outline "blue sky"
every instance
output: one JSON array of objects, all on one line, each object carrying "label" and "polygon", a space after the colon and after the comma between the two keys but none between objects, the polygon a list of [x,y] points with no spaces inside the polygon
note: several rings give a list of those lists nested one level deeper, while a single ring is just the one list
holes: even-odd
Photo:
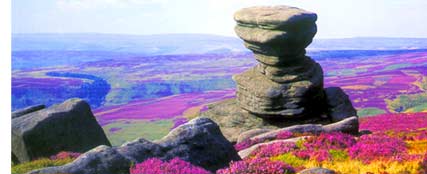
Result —
[{"label": "blue sky", "polygon": [[84,32],[105,33],[137,34],[142,35],[172,33],[203,33],[234,36],[233,28],[235,24],[232,18],[233,13],[240,8],[258,5],[276,5],[280,4],[296,6],[317,13],[319,17],[317,38],[373,37],[422,37],[427,38],[427,0],[421,0],[43,0],[39,1],[29,0],[12,0],[12,33],[80,33]]}]

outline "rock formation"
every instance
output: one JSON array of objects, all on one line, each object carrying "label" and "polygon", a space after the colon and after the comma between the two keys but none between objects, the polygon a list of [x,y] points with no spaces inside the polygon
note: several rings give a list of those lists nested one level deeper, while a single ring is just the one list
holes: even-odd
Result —
[{"label": "rock formation", "polygon": [[100,145],[110,145],[110,144],[102,128],[97,122],[90,109],[90,107],[85,101],[78,99],[70,99],[61,104],[55,105],[49,108],[40,110],[19,116],[12,119],[12,159],[14,164],[30,161],[38,158],[51,156],[63,151],[84,152]]},{"label": "rock formation", "polygon": [[189,122],[176,128],[163,138],[157,141],[151,142],[141,138],[131,142],[126,143],[119,147],[114,147],[100,146],[88,152],[83,154],[73,162],[63,166],[51,167],[30,172],[30,174],[68,173],[71,174],[92,174],[96,173],[109,174],[128,174],[131,163],[136,164],[144,161],[149,158],[156,157],[165,160],[169,160],[178,157],[195,165],[205,168],[214,172],[218,169],[226,167],[230,161],[241,160],[232,144],[225,139],[216,123],[206,118],[196,118]]},{"label": "rock formation", "polygon": [[339,88],[327,89],[325,93],[323,86],[323,71],[320,65],[306,55],[305,49],[311,42],[317,31],[316,23],[317,14],[293,7],[283,6],[272,7],[262,6],[243,9],[235,13],[234,18],[237,22],[235,29],[236,34],[244,41],[244,45],[253,52],[258,64],[244,72],[233,77],[237,84],[236,98],[211,105],[207,111],[200,116],[211,118],[219,124],[225,136],[231,141],[235,142],[239,134],[245,131],[258,128],[263,129],[274,129],[297,124],[312,123],[328,123],[357,115],[346,94]]},{"label": "rock formation", "polygon": [[262,117],[299,117],[317,113],[320,107],[318,107],[324,98],[323,91],[323,72],[321,66],[305,55],[305,49],[311,42],[317,30],[315,22],[318,19],[316,14],[292,7],[282,6],[277,7],[260,7],[246,8],[236,12],[234,17],[237,22],[235,29],[238,36],[244,40],[245,46],[253,52],[255,57],[259,64],[241,74],[233,76],[237,86],[237,103],[244,109],[252,113]]},{"label": "rock formation", "polygon": [[31,106],[21,109],[17,110],[13,112],[12,112],[11,116],[12,114],[12,119],[15,118],[28,114],[33,112],[37,112],[36,111],[44,109],[47,106],[43,105],[33,105],[35,106]]}]

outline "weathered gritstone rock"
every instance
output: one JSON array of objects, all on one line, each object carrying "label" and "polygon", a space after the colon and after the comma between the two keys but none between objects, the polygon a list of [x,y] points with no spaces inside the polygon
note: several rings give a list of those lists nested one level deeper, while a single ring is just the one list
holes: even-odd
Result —
[{"label": "weathered gritstone rock", "polygon": [[284,6],[278,6],[276,7],[258,7],[246,8],[236,12],[234,17],[237,22],[235,29],[237,35],[244,40],[246,47],[254,52],[255,57],[260,63],[255,67],[233,77],[237,84],[237,101],[242,108],[261,117],[300,117],[314,114],[318,115],[321,113],[311,109],[313,103],[323,103],[323,71],[319,64],[315,62],[310,58],[305,56],[305,47],[310,44],[317,30],[315,22],[317,19],[317,15],[297,8]]},{"label": "weathered gritstone rock", "polygon": [[[69,99],[63,103],[33,112],[28,113],[12,119],[12,155],[14,164],[25,162],[44,157],[49,157],[63,151],[80,152],[84,152],[100,145],[106,145],[111,146],[103,130],[96,120],[91,111],[89,104],[80,99]],[[33,110],[39,109],[44,107],[37,107]]]},{"label": "weathered gritstone rock", "polygon": [[[342,90],[334,88],[323,89],[323,70],[319,64],[305,54],[305,49],[311,42],[317,31],[316,21],[318,16],[314,13],[293,7],[283,6],[262,6],[242,9],[235,13],[234,18],[237,23],[235,30],[236,34],[244,41],[244,45],[253,52],[255,58],[259,64],[240,74],[234,75],[233,80],[237,83],[236,98],[211,104],[206,112],[202,112],[199,116],[210,118],[218,123],[225,137],[230,141],[235,142],[241,133],[254,129],[260,130],[281,128],[294,125],[307,124],[329,124],[325,129],[330,130],[336,130],[353,132],[358,130],[358,124],[357,115],[348,97]],[[356,115],[350,124],[330,124]]]},{"label": "weathered gritstone rock", "polygon": [[213,172],[221,168],[227,167],[230,161],[235,161],[240,160],[238,153],[230,142],[225,139],[218,126],[212,120],[205,118],[196,118],[185,124],[181,125],[173,130],[167,135],[161,139],[153,142],[141,138],[124,144],[118,147],[114,147],[100,146],[85,153],[72,162],[66,165],[35,170],[28,174],[55,174],[59,173],[76,174],[128,174],[131,164],[136,164],[144,161],[147,159],[155,157],[164,160],[170,160],[177,157],[194,165],[202,167]]}]

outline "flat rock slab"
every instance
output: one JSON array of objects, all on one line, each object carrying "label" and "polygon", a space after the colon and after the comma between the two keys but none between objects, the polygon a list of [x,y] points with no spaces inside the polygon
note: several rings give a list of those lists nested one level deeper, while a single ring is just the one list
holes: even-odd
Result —
[{"label": "flat rock slab", "polygon": [[283,119],[273,119],[261,118],[244,110],[237,104],[236,99],[228,99],[208,106],[209,109],[207,111],[200,114],[200,117],[206,117],[211,119],[216,122],[219,126],[222,132],[227,139],[232,142],[236,142],[240,134],[249,130],[256,129],[277,129],[300,124],[327,124],[331,123],[329,119],[325,119],[320,117],[321,116],[311,118]]}]

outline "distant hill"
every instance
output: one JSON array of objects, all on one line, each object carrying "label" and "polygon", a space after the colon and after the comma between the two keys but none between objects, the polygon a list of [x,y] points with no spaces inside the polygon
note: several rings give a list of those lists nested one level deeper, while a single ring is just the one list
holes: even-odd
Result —
[{"label": "distant hill", "polygon": [[[110,34],[103,34],[86,33],[82,34],[12,34],[12,49],[14,52],[19,51],[86,51],[132,53],[136,53],[139,55],[169,55],[192,54],[217,54],[239,52],[246,52],[248,51],[243,45],[241,40],[236,37],[229,37],[216,35],[200,34],[173,34],[151,35],[132,35]],[[391,50],[414,49],[427,49],[427,38],[376,38],[363,37],[359,38],[331,39],[317,39],[310,45],[309,50]]]},{"label": "distant hill", "polygon": [[131,35],[109,34],[92,34],[89,33],[85,34],[12,34],[12,51],[90,51],[105,52],[136,53],[140,55],[169,55],[192,54],[220,53],[241,52],[246,50],[241,41],[236,38],[215,35],[199,34],[175,34],[153,35]]},{"label": "distant hill", "polygon": [[356,38],[332,39],[317,39],[313,41],[313,42],[309,47],[310,50],[404,50],[411,49],[409,50],[422,49],[427,49],[427,38],[392,38],[370,37],[358,37]]}]

